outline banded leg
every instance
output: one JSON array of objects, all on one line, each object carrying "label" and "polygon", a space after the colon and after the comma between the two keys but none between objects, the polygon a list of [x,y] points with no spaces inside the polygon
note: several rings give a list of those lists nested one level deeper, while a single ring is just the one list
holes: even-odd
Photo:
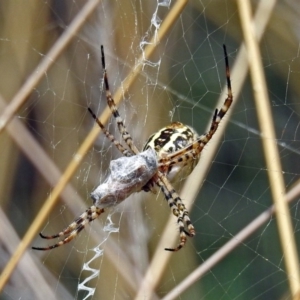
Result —
[{"label": "banded leg", "polygon": [[120,134],[121,134],[123,139],[128,146],[131,151],[135,154],[139,154],[139,151],[134,144],[131,136],[128,132],[122,118],[121,117],[118,111],[115,103],[113,99],[109,88],[107,72],[105,62],[104,49],[102,45],[101,44],[102,65],[104,72],[104,81],[106,92],[106,96],[108,105],[113,115],[116,120]]},{"label": "banded leg", "polygon": [[[187,238],[187,236],[191,237],[195,236],[195,231],[194,227],[191,222],[186,209],[181,199],[172,186],[168,182],[166,178],[162,173],[158,172],[157,176],[154,180],[156,184],[160,187],[174,215],[178,218],[177,221],[179,227],[180,241],[176,248],[165,248],[165,250],[170,251],[177,251],[181,249],[185,245]],[[186,231],[184,223],[186,224],[188,231]]]},{"label": "banded leg", "polygon": [[200,155],[203,149],[206,145],[211,139],[217,130],[220,122],[230,107],[232,103],[233,99],[231,84],[230,79],[230,70],[229,66],[227,50],[225,45],[223,45],[225,61],[226,77],[227,83],[228,97],[226,98],[222,107],[220,110],[216,109],[213,117],[209,132],[206,134],[201,136],[194,142],[188,146],[176,152],[167,155],[163,158],[158,161],[161,166],[161,168],[166,169],[170,166],[178,164],[189,160],[194,159]]},{"label": "banded leg", "polygon": [[65,229],[57,234],[49,236],[44,235],[40,232],[40,236],[45,239],[52,239],[68,235],[67,237],[55,244],[47,247],[32,247],[32,249],[37,250],[48,250],[59,247],[69,242],[75,238],[81,231],[81,230],[85,228],[85,226],[94,220],[101,215],[104,211],[104,209],[101,209],[93,205],[89,208],[75,220]]},{"label": "banded leg", "polygon": [[175,190],[172,186],[167,179],[165,175],[164,175],[160,172],[158,172],[158,175],[166,188],[171,196],[174,202],[178,209],[183,215],[183,220],[187,226],[188,232],[187,234],[192,237],[193,236],[195,235],[195,231],[194,227],[191,222],[188,215],[188,212],[182,200]]},{"label": "banded leg", "polygon": [[182,215],[180,215],[177,220],[178,225],[179,227],[179,231],[180,241],[178,245],[174,248],[165,248],[166,251],[170,251],[174,252],[178,251],[182,248],[183,248],[186,243],[187,237],[188,236],[192,237],[196,234],[193,235],[189,234],[184,228],[184,219]]},{"label": "banded leg", "polygon": [[133,155],[134,154],[124,147],[120,142],[115,139],[115,138],[106,128],[97,117],[91,109],[92,108],[88,108],[88,110],[92,116],[95,121],[99,126],[102,130],[102,131],[110,142],[114,144],[115,146],[123,155],[128,157]]}]

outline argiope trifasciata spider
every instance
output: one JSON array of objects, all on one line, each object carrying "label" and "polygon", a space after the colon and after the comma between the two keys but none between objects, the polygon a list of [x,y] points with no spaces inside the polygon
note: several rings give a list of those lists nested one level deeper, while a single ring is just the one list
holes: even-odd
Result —
[{"label": "argiope trifasciata spider", "polygon": [[179,227],[180,241],[176,248],[167,248],[164,250],[173,251],[178,251],[186,244],[187,236],[192,237],[195,235],[195,229],[191,222],[184,204],[180,197],[174,189],[169,181],[180,172],[184,171],[186,175],[190,174],[198,162],[202,151],[205,146],[210,140],[216,131],[220,122],[230,107],[233,100],[230,79],[230,75],[227,51],[225,45],[223,45],[224,50],[228,96],[220,110],[216,109],[212,121],[209,132],[200,136],[191,128],[179,122],[175,122],[163,128],[149,138],[143,149],[143,152],[139,152],[134,143],[131,136],[127,131],[123,121],[120,116],[110,91],[108,81],[103,46],[101,46],[102,61],[102,65],[104,72],[104,82],[106,93],[107,102],[117,123],[118,128],[127,149],[119,142],[108,131],[92,111],[89,107],[89,111],[106,136],[117,148],[124,156],[111,162],[110,167],[110,174],[105,182],[99,185],[91,194],[94,204],[75,220],[65,229],[57,234],[50,236],[46,236],[40,233],[41,238],[50,239],[66,236],[64,239],[53,245],[46,247],[33,247],[33,249],[40,250],[49,250],[63,245],[75,238],[84,227],[95,219],[104,212],[104,208],[116,205],[123,201],[133,193],[143,191],[154,191],[155,186],[159,187],[163,193],[173,213],[177,218],[177,222]]}]

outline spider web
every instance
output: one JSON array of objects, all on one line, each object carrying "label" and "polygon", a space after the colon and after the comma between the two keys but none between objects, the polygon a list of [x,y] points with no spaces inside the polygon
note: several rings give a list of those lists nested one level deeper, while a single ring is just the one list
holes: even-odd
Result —
[{"label": "spider web", "polygon": [[[0,40],[2,75],[0,125],[18,92],[23,104],[12,110],[14,117],[1,133],[2,154],[1,167],[1,248],[0,271],[4,269],[11,257],[17,257],[20,241],[31,229],[32,235],[28,246],[43,246],[49,243],[38,236],[38,230],[46,234],[57,233],[91,205],[90,192],[106,178],[109,162],[120,155],[101,133],[84,153],[84,157],[77,153],[95,126],[87,110],[89,106],[100,116],[107,108],[103,89],[100,46],[104,44],[111,91],[119,103],[119,110],[138,149],[142,148],[149,135],[173,121],[179,121],[195,128],[200,135],[209,127],[215,107],[220,108],[226,96],[224,60],[222,45],[226,44],[229,57],[234,103],[222,122],[219,131],[203,152],[198,167],[188,179],[174,186],[189,208],[190,216],[197,233],[178,254],[166,252],[163,248],[174,246],[178,239],[176,220],[162,196],[143,192],[134,195],[115,208],[108,210],[89,226],[71,243],[47,252],[26,251],[2,288],[3,271],[0,277],[0,299],[239,299],[291,299],[289,275],[286,265],[289,258],[282,250],[276,216],[269,216],[256,228],[251,223],[273,205],[268,172],[275,171],[266,165],[253,91],[247,58],[241,54],[244,38],[241,26],[239,8],[231,1],[172,1],[75,1],[33,2],[25,5],[9,2],[1,7],[2,19]],[[252,7],[260,43],[261,55],[269,97],[284,181],[290,202],[289,206],[294,242],[299,246],[297,189],[299,185],[299,42],[298,29],[299,8],[288,0],[272,7],[270,0],[264,10],[259,2]],[[72,161],[79,162],[67,186],[49,209],[38,227],[33,228],[36,216],[40,216],[46,199],[52,199]],[[61,47],[57,56],[51,56],[53,47],[61,44],[65,33],[71,37],[66,47]],[[240,243],[218,258],[214,258],[232,238]],[[254,229],[242,239],[237,235],[250,224]],[[106,125],[114,135],[119,136],[112,118]],[[31,75],[35,80],[27,95],[24,87]],[[49,56],[52,65],[43,69],[43,63]],[[76,20],[83,22],[77,30],[72,27]],[[83,15],[90,4],[91,15]],[[109,116],[105,113],[101,119],[105,123]],[[155,50],[148,54],[151,45]]]}]

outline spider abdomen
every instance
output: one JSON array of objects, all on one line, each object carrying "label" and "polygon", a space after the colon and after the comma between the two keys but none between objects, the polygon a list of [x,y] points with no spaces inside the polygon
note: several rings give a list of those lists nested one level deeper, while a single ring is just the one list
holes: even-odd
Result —
[{"label": "spider abdomen", "polygon": [[[150,137],[146,143],[143,150],[151,148],[157,153],[158,159],[166,157],[169,154],[177,151],[183,149],[194,142],[198,138],[198,134],[194,129],[179,122],[174,122],[169,125],[161,129],[157,132],[150,136]],[[199,157],[191,160],[183,160],[182,162],[178,161],[175,165],[171,165],[166,171],[166,174],[169,180],[176,181],[184,178],[188,176],[192,171],[199,161]]]}]

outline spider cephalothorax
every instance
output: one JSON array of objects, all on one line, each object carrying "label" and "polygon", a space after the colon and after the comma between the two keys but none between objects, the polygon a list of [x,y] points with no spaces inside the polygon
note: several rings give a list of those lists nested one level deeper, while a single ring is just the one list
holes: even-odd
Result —
[{"label": "spider cephalothorax", "polygon": [[163,128],[156,133],[150,136],[144,147],[143,151],[139,152],[125,126],[124,122],[120,116],[110,91],[108,81],[103,46],[101,46],[102,60],[102,64],[104,72],[104,82],[106,93],[107,103],[116,121],[120,133],[125,144],[124,146],[114,138],[95,115],[90,108],[88,109],[91,114],[106,136],[116,147],[123,155],[123,157],[112,161],[110,164],[110,173],[105,182],[99,185],[91,194],[94,204],[89,208],[65,229],[57,234],[50,236],[46,236],[40,233],[41,238],[50,239],[66,236],[65,238],[52,246],[44,247],[33,247],[33,249],[40,250],[49,250],[65,244],[69,242],[89,223],[95,219],[104,212],[104,208],[116,205],[123,201],[133,193],[143,191],[153,191],[156,186],[162,191],[173,213],[177,218],[177,222],[179,227],[180,241],[176,248],[167,248],[164,250],[177,251],[185,245],[187,236],[192,237],[195,235],[195,229],[191,222],[184,204],[180,197],[170,183],[173,179],[189,175],[199,161],[202,150],[212,137],[216,131],[220,122],[230,107],[233,99],[232,95],[228,59],[226,48],[224,44],[224,49],[228,95],[221,109],[215,110],[209,132],[200,136],[191,128],[179,122],[175,122]]}]

